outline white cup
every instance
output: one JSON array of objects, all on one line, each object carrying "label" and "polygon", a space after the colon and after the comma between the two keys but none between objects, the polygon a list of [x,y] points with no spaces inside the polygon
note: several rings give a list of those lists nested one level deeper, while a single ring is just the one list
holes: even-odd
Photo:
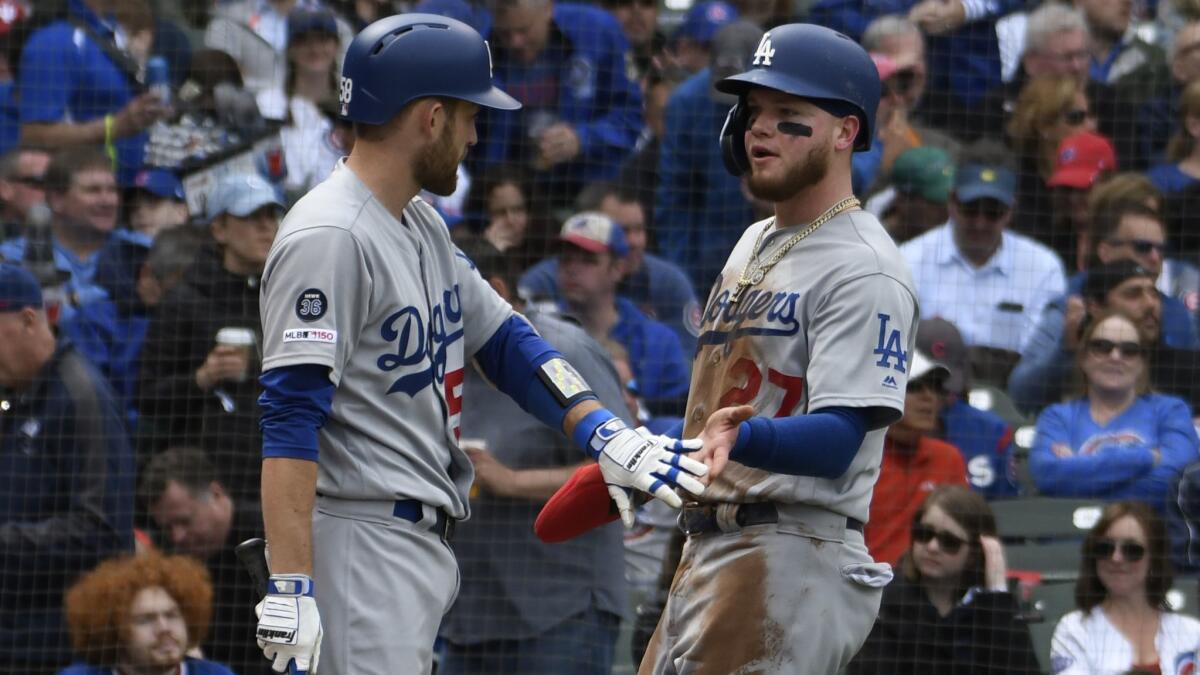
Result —
[{"label": "white cup", "polygon": [[221,346],[240,348],[246,353],[247,369],[238,377],[233,380],[237,382],[243,382],[248,378],[249,365],[255,354],[256,336],[252,329],[243,327],[224,327],[217,332],[216,343]]}]

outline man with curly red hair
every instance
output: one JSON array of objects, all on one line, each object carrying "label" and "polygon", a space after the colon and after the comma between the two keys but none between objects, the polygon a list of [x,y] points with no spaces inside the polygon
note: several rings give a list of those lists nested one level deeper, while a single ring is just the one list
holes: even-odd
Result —
[{"label": "man with curly red hair", "polygon": [[85,663],[64,669],[58,675],[235,675],[222,664],[186,656],[206,637],[212,613],[212,589],[208,574],[202,564],[186,556],[162,556],[156,552],[135,556],[124,556],[103,562],[73,585],[66,595],[65,608],[72,644]]}]

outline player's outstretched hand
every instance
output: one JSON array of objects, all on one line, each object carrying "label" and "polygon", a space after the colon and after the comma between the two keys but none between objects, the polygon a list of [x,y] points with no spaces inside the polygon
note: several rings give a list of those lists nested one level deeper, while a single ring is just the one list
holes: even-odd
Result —
[{"label": "player's outstretched hand", "polygon": [[312,579],[304,575],[272,575],[268,583],[268,593],[255,609],[259,620],[256,632],[257,642],[267,658],[272,660],[272,669],[277,672],[288,672],[294,675],[316,675],[318,666],[323,630],[314,596]]},{"label": "player's outstretched hand", "polygon": [[740,423],[754,416],[754,409],[749,405],[721,408],[711,415],[699,437],[703,442],[703,450],[695,456],[708,466],[708,481],[714,479],[722,473],[728,461],[729,454],[736,443]]},{"label": "player's outstretched hand", "polygon": [[589,443],[589,449],[598,450],[597,460],[610,494],[617,506],[626,527],[633,527],[634,517],[630,488],[651,494],[676,508],[682,507],[682,499],[672,490],[677,487],[699,496],[704,490],[704,485],[699,479],[709,470],[704,464],[682,453],[698,450],[703,446],[699,439],[683,440],[654,435],[644,428],[630,429],[619,418],[614,418],[596,428]]}]

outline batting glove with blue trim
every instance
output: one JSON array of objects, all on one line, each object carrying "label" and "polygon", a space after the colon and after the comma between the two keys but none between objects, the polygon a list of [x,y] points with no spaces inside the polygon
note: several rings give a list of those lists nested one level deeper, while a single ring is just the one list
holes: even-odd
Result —
[{"label": "batting glove with blue trim", "polygon": [[267,658],[273,660],[272,669],[277,672],[288,672],[294,675],[316,675],[323,632],[320,617],[313,593],[313,581],[308,575],[272,575],[268,583],[268,593],[255,609],[259,619],[256,632],[257,642]]},{"label": "batting glove with blue trim", "polygon": [[634,510],[631,503],[631,488],[646,492],[662,500],[674,508],[680,508],[683,502],[673,488],[681,488],[695,495],[700,495],[706,487],[697,478],[708,473],[708,468],[704,463],[688,457],[684,453],[700,449],[704,443],[699,439],[682,440],[651,434],[646,428],[631,429],[620,419],[614,417],[595,428],[588,442],[587,450],[596,457],[610,495],[616,505],[627,528],[634,525]]}]

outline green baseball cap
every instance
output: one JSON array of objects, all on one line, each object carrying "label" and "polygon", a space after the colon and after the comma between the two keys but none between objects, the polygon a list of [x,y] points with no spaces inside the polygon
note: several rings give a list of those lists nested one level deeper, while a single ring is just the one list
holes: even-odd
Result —
[{"label": "green baseball cap", "polygon": [[894,162],[892,170],[892,184],[898,192],[917,195],[931,202],[945,204],[953,187],[955,175],[955,168],[947,151],[931,146],[922,146],[904,151]]}]

